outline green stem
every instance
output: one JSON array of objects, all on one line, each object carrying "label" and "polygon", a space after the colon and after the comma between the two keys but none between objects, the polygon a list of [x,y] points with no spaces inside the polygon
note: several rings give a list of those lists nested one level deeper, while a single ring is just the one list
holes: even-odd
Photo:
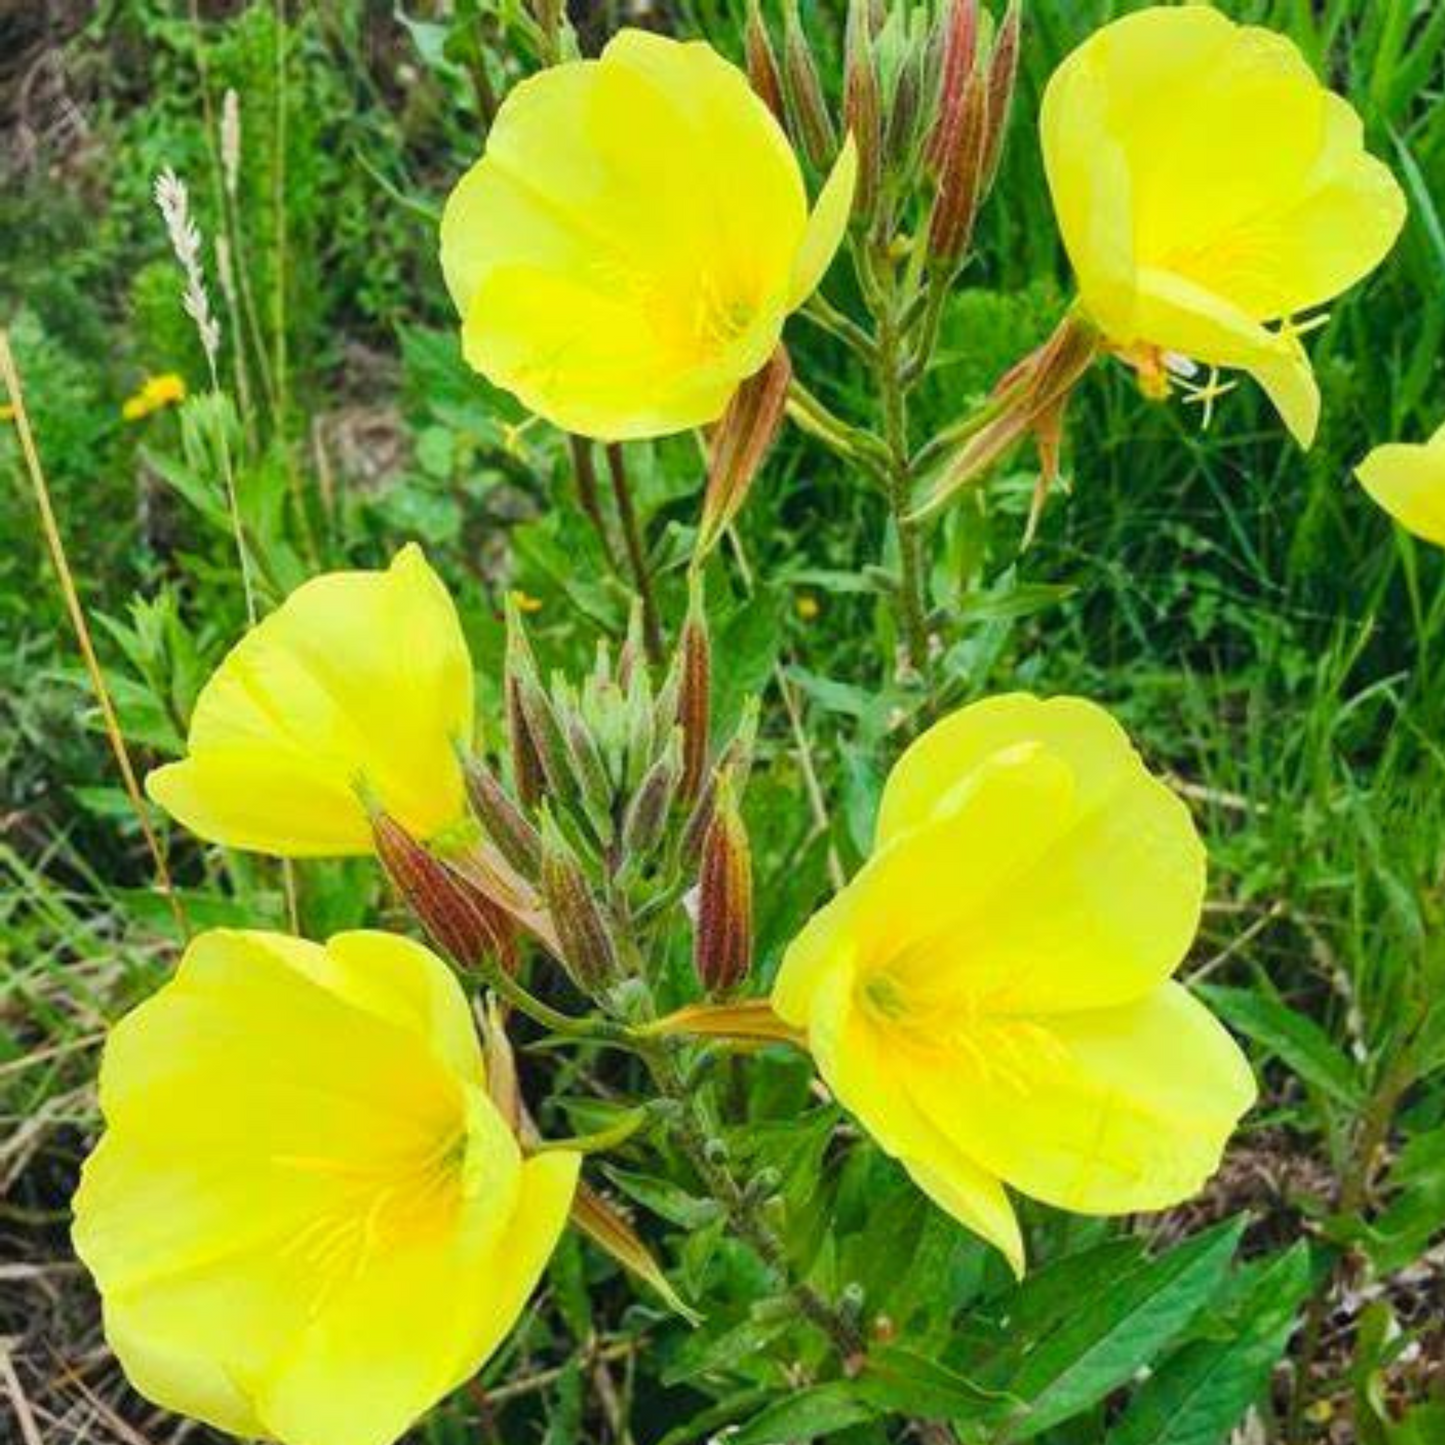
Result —
[{"label": "green stem", "polygon": [[661,660],[663,648],[656,601],[639,521],[635,509],[621,445],[611,442],[606,448],[609,472],[625,545],[637,592],[641,603],[645,646],[650,660],[656,662]]},{"label": "green stem", "polygon": [[521,1012],[551,1032],[569,1038],[629,1046],[634,1043],[632,1031],[622,1024],[594,1017],[580,1018],[559,1011],[538,998],[497,965],[489,965],[483,971],[484,980],[493,991]]},{"label": "green stem", "polygon": [[814,394],[795,378],[790,386],[787,407],[790,418],[801,428],[821,441],[844,459],[862,468],[881,483],[886,480],[889,457],[887,451],[875,438],[845,422],[834,413]]},{"label": "green stem", "polygon": [[761,1201],[748,1194],[711,1150],[694,1091],[688,1088],[677,1067],[671,1041],[658,1041],[640,1051],[661,1093],[675,1104],[675,1131],[682,1149],[713,1198],[721,1205],[735,1233],[754,1248],[771,1270],[787,1284],[797,1310],[830,1340],[849,1374],[857,1371],[865,1352],[865,1343],[857,1325],[804,1281],[793,1279],[782,1240],[763,1215]]},{"label": "green stem", "polygon": [[910,518],[913,474],[908,451],[906,399],[908,382],[902,362],[902,337],[893,307],[887,308],[879,318],[878,360],[875,373],[883,411],[884,442],[889,456],[885,488],[898,537],[901,573],[896,596],[907,655],[912,670],[927,683],[931,672],[925,586],[925,569],[919,523]]}]

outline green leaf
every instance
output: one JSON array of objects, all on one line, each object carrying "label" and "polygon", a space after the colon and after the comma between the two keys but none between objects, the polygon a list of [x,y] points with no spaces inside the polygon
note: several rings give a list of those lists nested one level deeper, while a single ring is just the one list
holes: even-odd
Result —
[{"label": "green leaf", "polygon": [[1356,1070],[1350,1060],[1312,1019],[1265,995],[1246,989],[1207,985],[1197,991],[1229,1024],[1278,1056],[1300,1078],[1351,1109],[1359,1106],[1362,1096]]},{"label": "green leaf", "polygon": [[1010,1441],[1025,1440],[1099,1402],[1160,1353],[1196,1315],[1224,1279],[1244,1223],[1231,1220],[1124,1274],[1094,1296],[1087,1309],[1080,1309],[1026,1355],[1008,1388],[1027,1402],[1026,1411],[1002,1438]]},{"label": "green leaf", "polygon": [[653,1213],[683,1229],[692,1230],[712,1222],[718,1217],[719,1207],[715,1201],[696,1197],[674,1184],[612,1165],[605,1165],[603,1171],[614,1184],[631,1198]]},{"label": "green leaf", "polygon": [[1012,1400],[1010,1396],[981,1386],[935,1360],[900,1347],[887,1347],[870,1351],[864,1372],[856,1383],[861,1394],[871,1402],[891,1411],[930,1419],[965,1420],[996,1414]]},{"label": "green leaf", "polygon": [[835,1381],[800,1390],[767,1406],[728,1438],[731,1445],[780,1445],[821,1436],[873,1418],[876,1408],[861,1397],[856,1382]]},{"label": "green leaf", "polygon": [[1228,1338],[1191,1340],[1162,1364],[1142,1386],[1110,1435],[1110,1445],[1218,1445],[1268,1384],[1273,1367],[1283,1353],[1293,1330],[1296,1310],[1310,1291],[1309,1248],[1302,1242],[1260,1272],[1233,1312]]}]

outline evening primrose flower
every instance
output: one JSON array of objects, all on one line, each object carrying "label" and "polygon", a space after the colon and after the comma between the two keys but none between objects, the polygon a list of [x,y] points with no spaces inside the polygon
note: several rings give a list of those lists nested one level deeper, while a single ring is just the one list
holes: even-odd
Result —
[{"label": "evening primrose flower", "polygon": [[1060,1208],[1096,1215],[1170,1206],[1194,1193],[1217,1165],[1224,1142],[1256,1094],[1249,1067],[1232,1039],[1199,1002],[1170,978],[1196,934],[1204,891],[1205,855],[1184,804],[1146,770],[1125,734],[1104,710],[1084,700],[1016,694],[976,703],[936,723],[905,752],[886,782],[874,854],[853,881],[814,917],[788,949],[775,985],[772,1006],[784,1022],[805,1031],[820,1072],[841,1101],[937,1203],[1023,1268],[1022,1236],[1004,1185]]},{"label": "evening primrose flower", "polygon": [[1361,121],[1347,102],[1323,88],[1293,43],[1271,31],[1236,23],[1205,4],[1141,10],[1101,28],[1065,59],[1048,83],[1040,116],[1043,151],[1057,218],[1080,288],[1083,311],[1118,353],[1138,367],[1147,391],[1168,392],[1171,374],[1189,376],[1199,365],[1247,370],[1262,386],[1301,445],[1311,443],[1318,422],[1319,392],[1293,318],[1332,299],[1370,272],[1391,248],[1405,217],[1404,195],[1386,167],[1363,150]]},{"label": "evening primrose flower", "polygon": [[184,380],[177,373],[166,373],[148,377],[138,391],[124,401],[122,408],[122,418],[127,421],[140,420],[166,407],[179,404],[187,395]]},{"label": "evening primrose flower", "polygon": [[462,321],[462,347],[468,363],[548,420],[575,433],[611,440],[663,435],[716,421],[741,381],[762,369],[777,346],[785,318],[814,291],[841,241],[851,207],[856,169],[855,147],[846,142],[810,216],[800,167],[779,124],[740,71],[707,46],[625,28],[598,58],[556,65],[519,84],[506,98],[491,128],[485,153],[450,194],[441,225],[441,265]]},{"label": "evening primrose flower", "polygon": [[418,547],[409,544],[384,571],[339,571],[309,579],[240,640],[202,689],[191,719],[186,758],[150,773],[146,788],[152,799],[197,835],[230,846],[283,856],[323,856],[367,853],[373,846],[367,799],[420,839],[432,839],[465,816],[464,786],[456,748],[469,744],[473,725],[473,678],[469,654],[453,603]]},{"label": "evening primrose flower", "polygon": [[1356,476],[1375,502],[1411,533],[1436,545],[1445,546],[1445,426],[1441,426],[1427,442],[1419,444],[1391,443],[1374,448],[1356,469]]},{"label": "evening primrose flower", "polygon": [[562,1149],[526,1158],[488,1094],[483,1061],[461,988],[442,962],[417,943],[381,933],[344,933],[321,945],[277,934],[221,930],[192,942],[173,980],[116,1025],[105,1048],[99,1087],[106,1132],[84,1166],[74,1205],[74,1246],[100,1286],[107,1339],[136,1389],[156,1403],[237,1435],[300,1445],[386,1445],[483,1364],[515,1322],[553,1250],[571,1206],[580,1156]]}]

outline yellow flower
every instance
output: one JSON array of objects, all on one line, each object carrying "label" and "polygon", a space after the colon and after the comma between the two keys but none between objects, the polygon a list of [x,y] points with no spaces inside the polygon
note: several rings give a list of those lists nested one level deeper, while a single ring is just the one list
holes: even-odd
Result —
[{"label": "yellow flower", "polygon": [[1247,370],[1263,387],[1301,445],[1311,443],[1318,422],[1319,392],[1291,317],[1335,298],[1374,268],[1392,246],[1405,217],[1405,198],[1387,168],[1364,151],[1360,120],[1346,101],[1324,89],[1290,41],[1264,29],[1237,24],[1205,4],[1142,10],[1103,27],[1063,61],[1047,87],[1040,118],[1044,155],[1056,212],[1089,318],[1156,389],[1191,362]]},{"label": "yellow flower", "polygon": [[1058,1207],[1086,1213],[1123,1213],[1169,1206],[1195,1192],[1216,1166],[1225,1140],[1254,1097],[1253,1077],[1238,1047],[1201,1004],[1170,978],[1196,934],[1204,889],[1205,857],[1186,807],[1143,766],[1122,730],[1103,709],[1078,698],[1039,699],[1021,694],[996,697],[953,713],[918,739],[895,766],[884,791],[875,853],[853,881],[813,918],[786,953],[772,999],[782,1020],[806,1032],[821,1073],[842,1102],[940,1205],[1023,1267],[1023,1240],[1004,1185]]},{"label": "yellow flower", "polygon": [[1445,546],[1445,426],[1441,426],[1427,442],[1419,444],[1391,443],[1374,448],[1356,469],[1356,476],[1374,500],[1399,523],[1418,537],[1440,546]]},{"label": "yellow flower", "polygon": [[386,1445],[482,1364],[517,1320],[569,1215],[580,1156],[562,1149],[526,1159],[486,1091],[485,1070],[462,989],[441,961],[417,943],[383,933],[347,932],[321,945],[278,934],[219,930],[194,940],[173,980],[117,1024],[106,1046],[99,1085],[106,1132],[86,1163],[74,1202],[74,1245],[101,1289],[107,1339],[134,1385],[152,1401],[235,1434],[301,1445]]},{"label": "yellow flower", "polygon": [[821,608],[816,597],[808,593],[802,593],[795,599],[795,610],[797,615],[801,620],[811,622],[819,616]]},{"label": "yellow flower", "polygon": [[122,404],[122,418],[127,421],[140,420],[165,407],[179,404],[187,394],[184,380],[177,373],[166,373],[148,377],[140,389]]},{"label": "yellow flower", "polygon": [[364,793],[415,836],[431,839],[464,816],[464,789],[456,748],[470,743],[473,721],[473,680],[468,650],[453,604],[418,547],[410,544],[385,571],[334,572],[308,580],[232,649],[201,691],[191,722],[186,759],[151,772],[146,789],[153,800],[199,836],[234,847],[285,856],[327,856],[370,852],[371,831]]},{"label": "yellow flower", "polygon": [[741,72],[708,47],[627,28],[610,41],[600,59],[563,63],[524,81],[506,98],[490,131],[485,154],[452,191],[441,225],[441,258],[448,286],[462,319],[462,343],[467,362],[545,418],[573,432],[611,440],[663,435],[717,420],[739,383],[763,367],[777,345],[785,318],[814,291],[841,240],[851,207],[857,162],[852,141],[846,143],[810,217],[800,168],[781,129]]}]

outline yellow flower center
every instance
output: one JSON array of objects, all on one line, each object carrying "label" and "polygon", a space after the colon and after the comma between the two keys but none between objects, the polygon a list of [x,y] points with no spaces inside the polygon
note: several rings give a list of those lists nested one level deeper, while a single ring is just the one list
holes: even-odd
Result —
[{"label": "yellow flower center", "polygon": [[487,1188],[494,1170],[485,1135],[475,1127],[475,1090],[466,1089],[466,1099],[455,1095],[439,1113],[427,1138],[403,1148],[381,1149],[372,1157],[292,1156],[276,1161],[300,1173],[332,1181],[336,1187],[330,1203],[290,1240],[286,1248],[314,1282],[310,1313],[319,1314],[338,1289],[360,1277],[375,1258],[446,1230],[465,1200]]},{"label": "yellow flower center", "polygon": [[863,975],[857,988],[861,1006],[885,1035],[909,1048],[972,1067],[981,1080],[1027,1094],[1047,1080],[1066,1058],[1063,1048],[1052,1031],[1034,1018],[990,1010],[989,1001],[955,980],[909,966],[908,955],[901,955],[884,966]]}]

